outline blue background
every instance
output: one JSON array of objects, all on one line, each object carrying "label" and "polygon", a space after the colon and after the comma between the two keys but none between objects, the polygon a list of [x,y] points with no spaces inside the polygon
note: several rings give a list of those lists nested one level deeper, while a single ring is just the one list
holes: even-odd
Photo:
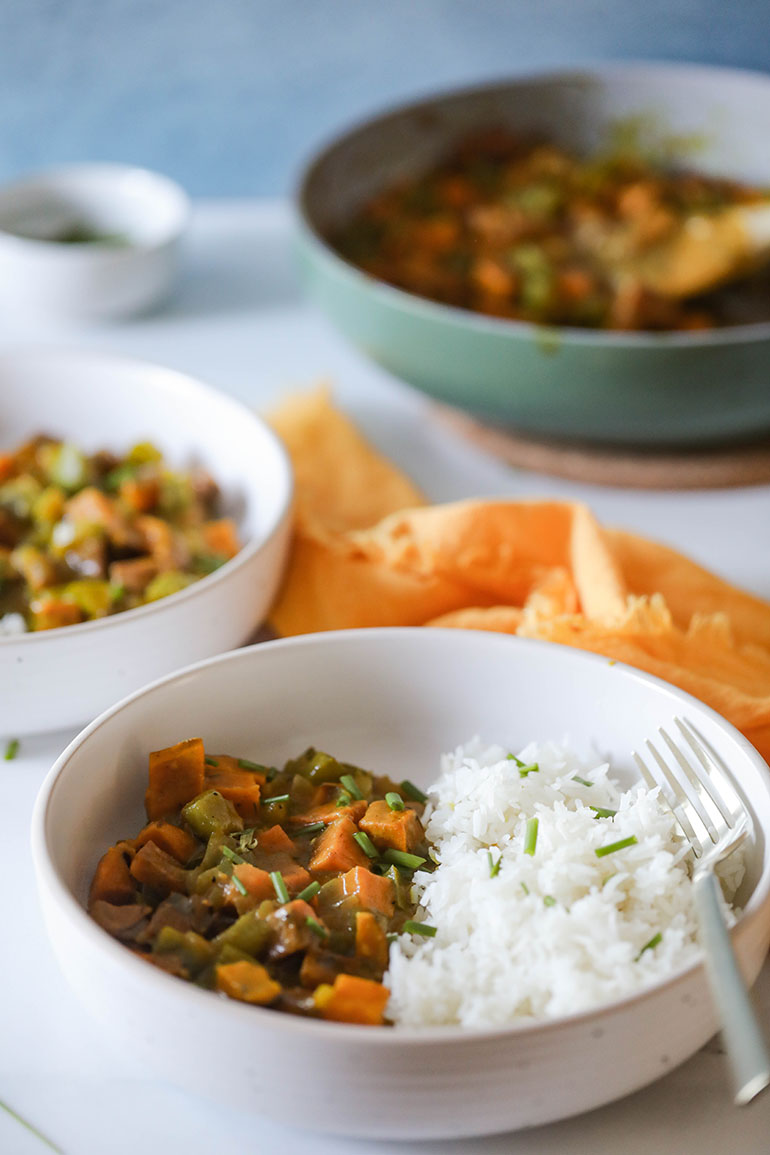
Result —
[{"label": "blue background", "polygon": [[84,160],[113,160],[143,164],[169,173],[197,196],[270,196],[287,194],[307,155],[342,127],[392,103],[441,88],[548,66],[611,58],[686,60],[770,70],[770,2],[764,0],[392,0],[0,0],[0,181],[50,163]]}]

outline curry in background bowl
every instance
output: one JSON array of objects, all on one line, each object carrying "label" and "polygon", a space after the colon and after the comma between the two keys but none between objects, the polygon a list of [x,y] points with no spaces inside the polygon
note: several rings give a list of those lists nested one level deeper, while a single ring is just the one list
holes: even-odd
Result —
[{"label": "curry in background bowl", "polygon": [[[319,152],[305,169],[297,191],[298,251],[305,288],[334,324],[370,358],[428,395],[503,427],[543,437],[645,446],[708,444],[756,436],[770,427],[765,365],[770,346],[770,294],[767,277],[746,254],[746,277],[708,292],[671,296],[652,284],[661,245],[677,242],[680,217],[713,220],[722,212],[764,209],[770,166],[762,143],[770,105],[770,79],[760,74],[686,65],[609,64],[569,73],[540,74],[421,100],[356,127]],[[489,165],[489,148],[503,155],[503,165]],[[626,274],[645,265],[645,283]]]}]

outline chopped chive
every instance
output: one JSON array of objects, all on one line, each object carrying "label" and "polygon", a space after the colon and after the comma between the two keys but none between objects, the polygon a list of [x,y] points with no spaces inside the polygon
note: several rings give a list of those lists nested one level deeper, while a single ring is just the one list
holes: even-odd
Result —
[{"label": "chopped chive", "polygon": [[638,961],[644,953],[648,950],[654,949],[662,940],[662,934],[658,932],[642,947],[634,961]]},{"label": "chopped chive", "polygon": [[492,878],[496,877],[499,873],[502,861],[502,853],[496,862],[494,862],[491,851],[487,851],[490,877]]},{"label": "chopped chive", "polygon": [[20,1125],[46,1145],[52,1150],[60,1155],[64,1155],[61,1148],[54,1143],[25,1118],[18,1113],[6,1103],[0,1100],[0,1108],[4,1111]]},{"label": "chopped chive", "polygon": [[385,800],[390,810],[397,811],[402,811],[406,808],[403,800],[399,794],[395,792],[388,792],[385,796]]},{"label": "chopped chive", "polygon": [[378,857],[378,851],[367,834],[359,831],[354,834],[353,838],[368,857],[373,859]]},{"label": "chopped chive", "polygon": [[4,759],[7,760],[13,760],[18,754],[20,743],[18,739],[12,739],[7,742],[5,750]]},{"label": "chopped chive", "polygon": [[244,896],[248,893],[246,888],[240,879],[234,874],[230,877],[232,877],[232,881],[239,893]]},{"label": "chopped chive", "polygon": [[311,823],[300,828],[297,833],[301,835],[308,835],[317,833],[325,828],[326,824],[321,821]]},{"label": "chopped chive", "polygon": [[297,900],[308,901],[314,897],[319,891],[321,887],[318,881],[314,880],[309,884],[296,896]]},{"label": "chopped chive", "polygon": [[437,928],[429,925],[411,920],[407,920],[403,925],[403,932],[405,933],[421,935],[427,937],[434,937],[437,932]]},{"label": "chopped chive", "polygon": [[329,931],[312,917],[309,915],[306,919],[306,926],[318,937],[324,939],[329,937]]},{"label": "chopped chive", "polygon": [[595,849],[595,855],[600,858],[637,843],[637,839],[635,835],[631,835],[626,838],[620,840]]},{"label": "chopped chive", "polygon": [[218,759],[216,759],[207,755],[204,759],[205,764],[217,767],[219,763]]},{"label": "chopped chive", "polygon": [[389,849],[384,852],[382,856],[384,860],[391,864],[413,870],[424,864],[427,860],[423,857],[396,849]]},{"label": "chopped chive", "polygon": [[280,902],[285,903],[289,901],[289,893],[281,873],[277,871],[272,871],[270,876],[276,895]]},{"label": "chopped chive", "polygon": [[545,895],[543,899],[544,906],[549,907],[556,905],[556,899],[551,895]]},{"label": "chopped chive", "polygon": [[401,790],[410,799],[422,803],[426,803],[429,797],[409,780],[404,780],[401,784]]},{"label": "chopped chive", "polygon": [[530,893],[529,889],[527,885],[524,881],[521,881],[521,887],[525,894],[527,897]]},{"label": "chopped chive", "polygon": [[529,764],[520,763],[519,776],[523,778],[534,772],[539,772],[539,764],[535,763]]},{"label": "chopped chive", "polygon": [[524,848],[524,853],[532,856],[534,855],[537,841],[539,821],[537,817],[533,817],[527,820],[525,835]]},{"label": "chopped chive", "polygon": [[595,818],[612,818],[617,814],[617,810],[609,808],[604,808],[591,805],[589,808],[595,812]]},{"label": "chopped chive", "polygon": [[508,753],[506,757],[509,760],[513,760],[518,767],[524,767],[525,763],[519,759],[516,755],[512,753]]},{"label": "chopped chive", "polygon": [[573,775],[572,780],[577,782],[582,785],[589,788],[593,786],[593,783],[586,779],[577,775]]},{"label": "chopped chive", "polygon": [[363,795],[351,773],[340,776],[340,782],[348,793],[355,799],[359,800],[363,799]]},{"label": "chopped chive", "polygon": [[264,805],[271,805],[277,803],[288,802],[291,796],[287,793],[278,795],[267,798],[264,799]]},{"label": "chopped chive", "polygon": [[398,939],[398,934],[394,932],[386,933],[386,940],[390,945]]},{"label": "chopped chive", "polygon": [[335,808],[342,808],[348,806],[352,801],[352,797],[347,791],[343,790],[340,794],[335,805]]},{"label": "chopped chive", "polygon": [[237,765],[241,768],[258,772],[267,773],[268,769],[263,765],[244,758],[239,758],[237,761]]},{"label": "chopped chive", "polygon": [[257,847],[258,840],[254,833],[256,828],[252,827],[237,833],[235,836],[241,850],[251,850]]},{"label": "chopped chive", "polygon": [[221,851],[222,855],[232,862],[239,864],[243,864],[245,861],[242,857],[227,846],[222,846]]}]

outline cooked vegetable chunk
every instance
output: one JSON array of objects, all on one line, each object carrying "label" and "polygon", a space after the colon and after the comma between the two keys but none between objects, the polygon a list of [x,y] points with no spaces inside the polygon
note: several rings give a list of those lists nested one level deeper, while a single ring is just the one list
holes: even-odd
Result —
[{"label": "cooked vegetable chunk", "polygon": [[176,812],[203,790],[204,776],[204,746],[200,738],[186,740],[168,748],[150,753],[149,758],[149,782],[145,800],[148,817],[152,820],[165,817]]}]

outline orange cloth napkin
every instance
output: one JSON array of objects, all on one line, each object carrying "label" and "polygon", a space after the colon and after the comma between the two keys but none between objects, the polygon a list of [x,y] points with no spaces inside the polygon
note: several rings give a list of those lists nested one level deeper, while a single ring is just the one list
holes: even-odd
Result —
[{"label": "orange cloth napkin", "polygon": [[770,604],[728,584],[670,548],[623,531],[603,529],[586,506],[572,502],[515,500],[472,500],[429,506],[409,479],[376,452],[333,405],[325,388],[289,397],[269,418],[291,454],[296,474],[295,531],[288,572],[270,621],[279,635],[364,626],[425,625],[487,629],[568,644],[626,662],[682,687],[723,714],[770,760]]}]

